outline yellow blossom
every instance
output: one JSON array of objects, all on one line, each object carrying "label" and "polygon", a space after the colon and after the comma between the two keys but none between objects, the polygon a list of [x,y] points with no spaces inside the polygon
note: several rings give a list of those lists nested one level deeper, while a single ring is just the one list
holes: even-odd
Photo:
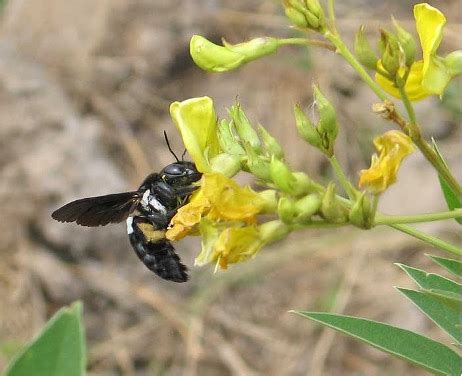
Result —
[{"label": "yellow blossom", "polygon": [[[452,78],[460,73],[459,68],[455,69],[449,55],[445,59],[436,54],[443,36],[443,29],[446,22],[446,18],[442,12],[426,3],[421,3],[414,6],[414,14],[417,32],[419,36],[422,52],[422,60],[414,62],[410,68],[409,77],[404,88],[410,100],[414,101],[422,99],[430,95],[442,95],[447,85]],[[380,86],[391,95],[400,98],[400,93],[392,81],[377,73],[375,77]],[[397,73],[402,77],[405,71],[405,67],[401,67]],[[377,64],[378,69],[383,67],[380,59]]]},{"label": "yellow blossom", "polygon": [[248,226],[244,226],[236,222],[218,224],[208,219],[203,219],[200,225],[200,229],[202,236],[202,250],[196,259],[195,265],[203,265],[214,262],[223,269],[227,269],[228,264],[236,263],[245,261],[254,256],[261,248],[263,244],[258,227],[254,225]]},{"label": "yellow blossom", "polygon": [[198,224],[203,217],[216,221],[239,221],[251,224],[256,222],[256,215],[265,207],[265,201],[255,192],[251,188],[239,186],[236,182],[222,174],[218,173],[205,173],[200,182],[200,189],[193,195],[188,204],[180,208],[170,223],[171,227],[167,232],[166,237],[171,240],[178,240],[188,233],[194,226]]},{"label": "yellow blossom", "polygon": [[193,98],[180,102],[175,102],[170,105],[170,113],[175,124],[180,132],[185,146],[192,158],[197,168],[201,172],[211,172],[210,161],[213,157],[218,155],[220,150],[218,141],[217,130],[217,117],[212,99],[208,97],[202,97],[198,98]]},{"label": "yellow blossom", "polygon": [[414,147],[412,141],[408,136],[401,132],[396,130],[392,130],[374,139],[374,144],[379,155],[375,154],[372,157],[371,167],[366,170],[361,170],[360,175],[359,186],[366,189],[374,194],[378,194],[386,190],[392,184],[396,181],[396,176],[403,159],[414,151]]}]

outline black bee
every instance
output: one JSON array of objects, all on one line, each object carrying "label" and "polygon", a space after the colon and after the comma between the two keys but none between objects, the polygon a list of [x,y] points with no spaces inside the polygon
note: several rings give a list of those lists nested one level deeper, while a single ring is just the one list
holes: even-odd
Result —
[{"label": "black bee", "polygon": [[128,233],[130,242],[137,255],[146,267],[162,278],[168,280],[176,282],[184,282],[188,280],[187,268],[181,261],[170,241],[165,238],[165,233],[171,220],[179,208],[184,205],[191,194],[197,188],[193,183],[198,181],[201,177],[194,164],[190,162],[179,160],[170,147],[165,131],[164,133],[168,148],[177,161],[165,167],[158,173],[150,174],[136,191],[80,199],[70,202],[52,213],[52,218],[61,222],[75,222],[79,225],[93,227],[101,226],[126,220]]}]

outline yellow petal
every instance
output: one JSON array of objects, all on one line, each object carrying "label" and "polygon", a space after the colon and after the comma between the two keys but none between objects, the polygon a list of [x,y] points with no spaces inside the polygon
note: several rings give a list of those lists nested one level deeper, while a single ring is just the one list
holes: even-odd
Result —
[{"label": "yellow petal", "polygon": [[[405,86],[405,90],[408,96],[411,101],[417,101],[425,98],[432,94],[422,85],[423,75],[423,60],[412,63],[409,74]],[[399,91],[393,83],[393,82],[384,77],[376,72],[375,78],[378,84],[388,93],[393,96],[397,98],[401,98]],[[404,68],[401,68],[398,73],[402,76],[404,73]],[[378,67],[383,69],[380,60],[378,63]]]},{"label": "yellow petal", "polygon": [[403,159],[414,151],[414,147],[411,138],[399,131],[394,130],[385,133],[381,136],[374,139],[374,144],[379,154],[378,157],[375,153],[372,157],[371,166],[368,170],[361,170],[360,175],[359,186],[366,189],[373,194],[378,194],[386,190],[392,184],[396,181],[398,171]]},{"label": "yellow petal", "polygon": [[443,34],[443,29],[446,22],[446,18],[442,12],[426,3],[416,4],[414,8],[414,15],[416,22],[416,28],[419,36],[423,54],[423,60],[424,62],[423,71],[425,75],[430,63],[430,57],[435,54],[441,42]]},{"label": "yellow petal", "polygon": [[219,146],[217,134],[217,118],[212,99],[208,97],[201,97],[197,98],[193,98],[180,102],[175,102],[170,105],[170,113],[174,122],[181,134],[185,146],[192,158],[197,168],[201,172],[211,171],[209,160],[219,154]]}]

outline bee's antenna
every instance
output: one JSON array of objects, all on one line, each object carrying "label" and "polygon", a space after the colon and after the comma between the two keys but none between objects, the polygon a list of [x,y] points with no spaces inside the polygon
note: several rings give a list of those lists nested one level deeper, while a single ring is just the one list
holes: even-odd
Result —
[{"label": "bee's antenna", "polygon": [[185,160],[184,159],[184,157],[187,151],[186,147],[183,152],[181,157],[181,161]]},{"label": "bee's antenna", "polygon": [[163,132],[164,136],[168,149],[170,152],[175,158],[177,162],[181,162],[180,161],[172,149],[170,144],[168,138],[166,131],[164,130]]}]

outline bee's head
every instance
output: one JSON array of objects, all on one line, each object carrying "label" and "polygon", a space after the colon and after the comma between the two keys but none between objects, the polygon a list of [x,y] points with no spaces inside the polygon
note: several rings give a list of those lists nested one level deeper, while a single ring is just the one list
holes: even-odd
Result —
[{"label": "bee's head", "polygon": [[160,174],[163,180],[168,184],[174,187],[187,186],[201,179],[202,174],[195,167],[194,163],[186,161],[178,161],[167,166],[161,170]]}]

